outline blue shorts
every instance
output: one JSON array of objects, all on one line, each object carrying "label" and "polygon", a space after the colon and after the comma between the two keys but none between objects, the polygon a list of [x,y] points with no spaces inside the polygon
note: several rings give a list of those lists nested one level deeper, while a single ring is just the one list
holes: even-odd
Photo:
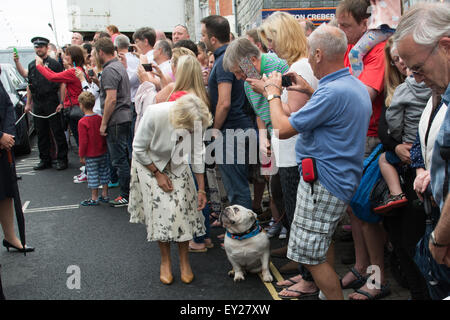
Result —
[{"label": "blue shorts", "polygon": [[395,165],[393,166],[400,164],[402,162],[400,158],[396,155],[396,153],[391,151],[387,151],[385,154],[386,161],[392,165]]},{"label": "blue shorts", "polygon": [[107,185],[110,181],[110,170],[108,161],[107,154],[106,154],[99,157],[91,158],[86,157],[87,178],[88,182],[88,189],[97,189],[103,185]]}]

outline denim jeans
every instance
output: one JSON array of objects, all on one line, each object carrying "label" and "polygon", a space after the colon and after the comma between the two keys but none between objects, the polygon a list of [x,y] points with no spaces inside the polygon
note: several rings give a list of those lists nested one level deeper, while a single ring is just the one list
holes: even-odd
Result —
[{"label": "denim jeans", "polygon": [[[245,142],[241,139],[238,139],[238,136],[225,131],[222,131],[223,139],[222,143],[223,157],[223,164],[218,164],[224,186],[228,196],[228,199],[231,205],[240,205],[248,209],[252,210],[252,199],[248,179],[249,167],[248,163],[249,143],[247,138]],[[244,159],[244,163],[238,164],[239,158]],[[232,142],[234,142],[234,148],[231,148]],[[243,134],[248,131],[249,129],[243,131]],[[227,140],[230,145],[227,147]]]},{"label": "denim jeans", "polygon": [[129,198],[130,182],[130,167],[128,153],[128,143],[130,132],[131,122],[124,123],[110,126],[107,130],[107,141],[108,149],[111,159],[113,167],[117,169],[119,178],[121,192],[121,196],[127,199]]}]

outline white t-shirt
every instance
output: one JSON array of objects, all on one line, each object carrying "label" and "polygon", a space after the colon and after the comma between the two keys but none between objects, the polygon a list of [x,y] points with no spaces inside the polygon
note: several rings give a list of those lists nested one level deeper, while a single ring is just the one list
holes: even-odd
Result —
[{"label": "white t-shirt", "polygon": [[131,98],[132,102],[135,102],[135,96],[140,85],[140,83],[139,79],[137,75],[137,70],[140,63],[140,60],[135,55],[131,53],[127,53],[126,55],[127,63],[127,72],[130,82],[130,86]]},{"label": "white t-shirt", "polygon": [[[276,137],[276,134],[274,134],[271,141],[273,150],[275,154],[277,166],[281,168],[295,167],[299,165],[296,160],[296,156],[295,149],[298,137],[298,135],[286,140],[281,140]],[[290,67],[289,72],[294,72],[298,74],[304,78],[310,85],[313,89],[317,89],[318,85],[318,79],[314,75],[311,67],[309,63],[307,58],[303,58],[296,62]],[[285,88],[282,95],[282,102],[287,104],[288,100],[288,92]]]},{"label": "white t-shirt", "polygon": [[169,60],[168,60],[158,65],[158,66],[163,74],[169,77],[174,80],[174,78],[171,65],[171,61]]},{"label": "white t-shirt", "polygon": [[148,63],[151,64],[155,63],[154,60],[154,50],[150,50],[150,51],[146,53],[147,59],[148,59]]}]

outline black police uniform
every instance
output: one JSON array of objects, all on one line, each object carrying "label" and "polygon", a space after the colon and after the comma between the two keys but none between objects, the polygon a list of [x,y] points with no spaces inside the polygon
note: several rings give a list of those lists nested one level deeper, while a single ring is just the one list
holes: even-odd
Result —
[{"label": "black police uniform", "polygon": [[[67,167],[68,147],[64,130],[62,116],[60,112],[54,116],[48,119],[43,119],[35,117],[34,121],[38,139],[38,146],[41,163],[34,169],[39,170],[51,167],[52,160],[50,154],[51,138],[56,142],[58,167],[57,168],[65,169]],[[34,108],[34,114],[42,116],[47,116],[53,114],[60,103],[59,95],[60,89],[60,84],[48,81],[36,68],[36,62],[32,61],[29,65],[28,70],[28,74],[29,88],[31,92]],[[47,57],[44,61],[44,65],[53,71],[58,73],[63,71],[62,66],[54,59]],[[48,40],[41,38],[35,38],[31,41],[36,45],[48,44]]]}]

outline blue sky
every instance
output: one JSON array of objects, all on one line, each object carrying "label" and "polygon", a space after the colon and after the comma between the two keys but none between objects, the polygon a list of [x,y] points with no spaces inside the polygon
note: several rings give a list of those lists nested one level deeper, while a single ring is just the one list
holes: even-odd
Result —
[{"label": "blue sky", "polygon": [[55,36],[47,24],[53,22],[51,11],[51,1],[53,1],[58,38],[61,45],[71,41],[71,34],[69,28],[66,0],[0,0],[0,29],[1,33],[0,42],[0,49],[4,49],[11,46],[24,47],[28,47],[32,46],[30,40],[35,36],[43,36],[48,38],[51,42],[55,43]]}]

